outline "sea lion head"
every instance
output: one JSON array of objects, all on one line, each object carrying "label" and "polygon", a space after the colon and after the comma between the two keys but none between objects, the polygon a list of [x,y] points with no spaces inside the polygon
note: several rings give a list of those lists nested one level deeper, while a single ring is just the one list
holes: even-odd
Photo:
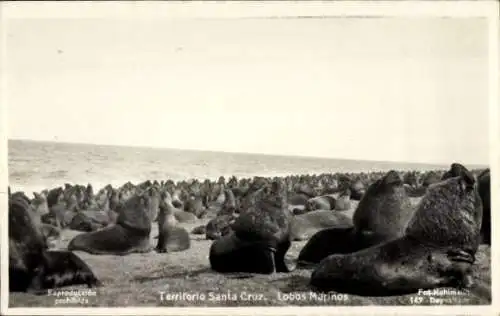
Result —
[{"label": "sea lion head", "polygon": [[87,186],[85,191],[87,198],[92,198],[94,195],[94,191],[93,186],[89,183]]},{"label": "sea lion head", "polygon": [[280,180],[276,180],[254,193],[254,203],[238,217],[232,226],[232,229],[238,237],[244,240],[258,240],[270,242],[272,244],[282,241],[290,237],[290,222],[292,215],[288,208],[285,191],[286,187]]},{"label": "sea lion head", "polygon": [[392,170],[388,172],[387,172],[385,176],[381,179],[381,183],[383,184],[383,187],[387,187],[392,185],[399,186],[403,184],[403,180],[398,172]]},{"label": "sea lion head", "polygon": [[237,207],[236,201],[233,193],[231,189],[225,189],[224,192],[224,203],[219,213],[220,215],[227,214],[232,214],[236,211]]},{"label": "sea lion head", "polygon": [[422,177],[422,186],[424,187],[428,187],[433,184],[437,183],[441,181],[441,179],[439,175],[436,171],[427,171]]},{"label": "sea lion head", "polygon": [[288,196],[285,183],[280,179],[276,179],[269,185],[265,187],[264,191],[266,196],[267,201],[272,203],[278,207],[287,209],[287,196]]},{"label": "sea lion head", "polygon": [[166,191],[161,192],[161,204],[172,205],[173,201],[173,199],[171,195],[168,191],[164,190]]},{"label": "sea lion head", "polygon": [[172,199],[169,193],[167,192],[161,192],[160,195],[159,211],[158,216],[158,225],[162,225],[167,224],[168,226],[172,226],[176,224],[178,222],[177,221],[174,216],[173,208],[171,204]]},{"label": "sea lion head", "polygon": [[400,175],[392,169],[381,178],[370,185],[361,199],[353,216],[353,221],[357,231],[371,232],[381,236],[386,236],[388,239],[402,236],[406,226],[412,216],[414,211]]},{"label": "sea lion head", "polygon": [[416,171],[409,171],[405,173],[404,178],[404,183],[410,185],[408,186],[417,187],[419,183],[418,176]]},{"label": "sea lion head", "polygon": [[49,213],[49,209],[46,197],[42,194],[39,194],[35,192],[33,192],[34,197],[32,201],[31,202],[32,207],[35,209],[36,213],[40,214],[41,215]]},{"label": "sea lion head", "polygon": [[417,209],[406,230],[406,235],[419,240],[423,243],[439,246],[450,247],[456,247],[470,249],[475,252],[478,246],[483,211],[482,202],[478,192],[476,180],[471,172],[462,166],[459,171],[459,176],[448,178],[430,187],[425,195],[420,202]]},{"label": "sea lion head", "polygon": [[450,178],[459,176],[464,173],[468,172],[467,168],[461,164],[459,163],[452,163],[449,170],[447,171],[442,175],[441,180],[445,180]]}]

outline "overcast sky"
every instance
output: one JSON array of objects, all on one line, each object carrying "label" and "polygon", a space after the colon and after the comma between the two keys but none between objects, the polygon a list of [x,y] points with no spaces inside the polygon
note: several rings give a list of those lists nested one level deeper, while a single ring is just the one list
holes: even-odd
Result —
[{"label": "overcast sky", "polygon": [[10,138],[127,145],[282,154],[377,160],[443,163],[456,162],[484,164],[488,162],[488,50],[487,21],[479,19],[402,18],[398,19],[381,19],[340,18],[208,20],[182,19],[109,19],[21,19],[5,21],[6,43],[5,69],[7,86],[5,98],[8,107]]}]

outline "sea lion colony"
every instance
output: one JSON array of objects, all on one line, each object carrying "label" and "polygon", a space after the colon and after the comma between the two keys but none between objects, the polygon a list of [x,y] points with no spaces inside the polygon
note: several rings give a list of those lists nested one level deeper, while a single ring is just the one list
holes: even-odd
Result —
[{"label": "sea lion colony", "polygon": [[[70,184],[36,193],[31,200],[22,192],[9,193],[9,284],[11,292],[40,292],[49,288],[83,284],[92,287],[101,285],[88,266],[73,251],[84,251],[92,254],[123,255],[156,251],[160,253],[189,250],[191,241],[183,223],[206,219],[209,223],[195,228],[191,233],[204,235],[213,241],[208,251],[210,268],[218,273],[237,272],[260,273],[291,272],[296,266],[285,260],[285,255],[294,240],[309,240],[299,255],[298,266],[313,265],[310,288],[319,291],[330,290],[363,295],[389,295],[414,292],[421,288],[433,288],[443,286],[470,287],[470,274],[479,242],[490,244],[490,170],[469,170],[455,162],[448,171],[414,172],[381,172],[354,174],[322,174],[267,178],[259,177],[239,179],[232,177],[227,181],[221,176],[217,182],[192,180],[188,181],[146,181],[137,185],[128,182],[118,188],[108,185],[96,192],[90,183],[86,186]],[[58,237],[64,228],[83,232],[71,240],[66,251],[49,250],[49,241]],[[151,225],[158,225],[157,246],[150,244]],[[351,199],[360,201],[353,215],[347,215]],[[422,196],[418,205],[411,205],[409,197]]]}]

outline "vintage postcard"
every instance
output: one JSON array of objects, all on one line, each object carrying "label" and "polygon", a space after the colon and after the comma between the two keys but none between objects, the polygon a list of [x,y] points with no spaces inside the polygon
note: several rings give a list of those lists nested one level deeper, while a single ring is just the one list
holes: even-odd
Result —
[{"label": "vintage postcard", "polygon": [[496,259],[493,204],[498,208],[499,175],[498,72],[498,3],[493,1],[311,2],[306,1],[250,2],[5,2],[1,3],[1,59],[2,219],[1,314],[114,314],[286,314],[447,313],[492,314],[495,310],[495,275],[491,262]]}]

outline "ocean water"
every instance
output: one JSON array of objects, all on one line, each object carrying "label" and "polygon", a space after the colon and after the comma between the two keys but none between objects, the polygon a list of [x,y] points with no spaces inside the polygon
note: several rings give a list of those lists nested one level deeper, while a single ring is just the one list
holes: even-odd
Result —
[{"label": "ocean water", "polygon": [[233,153],[135,147],[129,147],[30,141],[20,140],[8,140],[8,150],[9,184],[13,190],[22,190],[28,193],[62,185],[66,183],[92,184],[96,190],[109,183],[115,186],[121,185],[128,181],[136,183],[148,180],[164,180],[171,179],[175,181],[194,178],[215,180],[220,176],[228,177],[234,175],[238,177],[267,176],[281,176],[295,174],[317,174],[324,173],[398,170],[416,170],[447,169],[449,166],[420,164],[332,159]]}]

